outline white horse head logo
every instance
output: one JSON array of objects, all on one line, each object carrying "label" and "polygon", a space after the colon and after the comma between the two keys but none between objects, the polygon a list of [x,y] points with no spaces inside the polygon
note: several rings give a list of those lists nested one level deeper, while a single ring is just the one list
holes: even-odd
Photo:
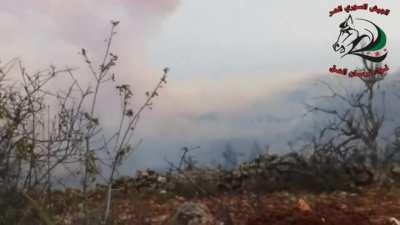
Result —
[{"label": "white horse head logo", "polygon": [[[350,14],[346,20],[339,24],[340,31],[339,35],[336,41],[332,46],[334,51],[340,53],[343,57],[350,54],[352,55],[356,55],[364,59],[374,62],[381,62],[387,57],[387,52],[383,53],[385,54],[370,55],[370,53],[383,49],[386,45],[386,35],[383,30],[374,23],[368,20],[359,18],[354,20]],[[362,21],[366,25],[362,27]],[[362,47],[361,45],[365,43],[368,43]]]}]

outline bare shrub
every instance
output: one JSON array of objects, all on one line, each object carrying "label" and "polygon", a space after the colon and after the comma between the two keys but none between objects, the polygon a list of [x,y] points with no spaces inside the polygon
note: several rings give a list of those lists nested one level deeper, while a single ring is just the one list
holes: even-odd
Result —
[{"label": "bare shrub", "polygon": [[[81,49],[80,54],[90,71],[91,81],[84,86],[77,77],[85,76],[75,69],[67,68],[59,70],[53,67],[30,74],[19,59],[14,59],[0,65],[0,195],[6,195],[16,190],[22,193],[34,192],[36,197],[45,197],[50,202],[53,185],[63,186],[66,174],[74,180],[81,180],[82,192],[82,211],[86,215],[85,224],[89,224],[88,217],[90,210],[88,204],[88,193],[93,183],[101,177],[107,186],[104,214],[102,220],[108,222],[111,212],[112,204],[112,184],[124,159],[140,146],[140,140],[135,143],[133,139],[137,125],[144,111],[152,108],[153,100],[159,95],[159,91],[166,82],[166,76],[169,69],[164,69],[163,74],[153,89],[145,93],[145,100],[136,109],[132,103],[134,96],[130,84],[121,84],[115,85],[115,93],[120,99],[120,108],[115,109],[116,113],[120,116],[117,128],[113,130],[104,127],[102,113],[97,108],[98,103],[102,101],[100,93],[106,83],[118,83],[118,77],[113,70],[118,61],[118,55],[112,52],[112,44],[119,21],[111,21],[111,29],[106,44],[102,59],[98,64],[92,60],[88,50]],[[53,89],[50,84],[62,77],[63,83],[70,84],[58,90]],[[16,79],[17,73],[20,78]]]}]

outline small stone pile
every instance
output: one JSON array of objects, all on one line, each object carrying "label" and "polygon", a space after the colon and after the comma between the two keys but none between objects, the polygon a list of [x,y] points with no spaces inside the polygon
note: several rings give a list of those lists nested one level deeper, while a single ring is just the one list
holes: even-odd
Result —
[{"label": "small stone pile", "polygon": [[113,187],[114,188],[116,189],[121,188],[126,188],[140,190],[150,190],[154,191],[158,190],[161,191],[167,189],[169,185],[168,186],[168,181],[167,177],[153,170],[148,169],[146,170],[140,170],[138,171],[136,176],[134,177],[122,177],[115,181]]},{"label": "small stone pile", "polygon": [[155,171],[151,170],[147,170],[143,171],[139,170],[136,177],[134,178],[134,182],[135,186],[137,189],[148,188],[154,190],[165,189],[165,187],[167,183],[167,177],[160,174]]},{"label": "small stone pile", "polygon": [[236,190],[244,187],[249,180],[255,178],[260,178],[271,180],[278,179],[279,174],[279,170],[285,170],[287,166],[299,164],[291,157],[283,158],[272,155],[261,155],[253,161],[241,164],[239,167],[231,171],[227,171],[222,169],[204,169],[188,170],[180,172],[164,173],[157,172],[153,170],[139,170],[134,178],[126,177],[122,177],[114,183],[114,188],[118,188],[122,187],[133,188],[137,190],[147,190],[161,192],[174,192],[177,185],[184,183],[190,183],[196,185],[209,184],[214,185],[217,189],[226,191],[231,190]]},{"label": "small stone pile", "polygon": [[[286,180],[294,181],[294,179],[303,180],[303,176],[312,177],[313,173],[314,165],[301,156],[295,153],[291,153],[283,156],[271,155],[262,155],[250,162],[243,163],[236,169],[229,171],[221,169],[199,169],[161,173],[150,169],[138,171],[136,176],[132,178],[128,177],[123,177],[117,180],[114,184],[114,188],[119,188],[123,187],[138,190],[145,190],[162,193],[172,192],[176,192],[177,187],[182,187],[182,184],[187,184],[198,187],[202,185],[211,185],[216,188],[212,190],[230,191],[248,187],[254,183],[259,185],[260,181],[270,184],[276,184]],[[400,176],[400,166],[394,166],[391,172]]]},{"label": "small stone pile", "polygon": [[259,180],[261,179],[265,182],[274,182],[282,178],[284,172],[289,171],[298,167],[303,167],[297,169],[306,169],[302,164],[299,157],[295,154],[291,155],[290,154],[285,157],[279,157],[275,155],[261,155],[254,160],[250,162],[243,163],[236,169],[229,171],[224,172],[220,179],[220,184],[223,189],[230,190],[234,190],[245,187],[252,180]]}]

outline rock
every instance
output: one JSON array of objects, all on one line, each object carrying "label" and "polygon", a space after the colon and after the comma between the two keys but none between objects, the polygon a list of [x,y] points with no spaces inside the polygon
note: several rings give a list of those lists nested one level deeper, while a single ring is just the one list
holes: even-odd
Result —
[{"label": "rock", "polygon": [[345,204],[340,204],[339,207],[341,210],[347,210],[348,208],[349,207]]},{"label": "rock", "polygon": [[311,213],[312,211],[311,207],[310,206],[305,200],[301,198],[302,199],[299,199],[297,203],[297,207],[301,212],[306,213]]},{"label": "rock", "polygon": [[400,225],[400,221],[393,217],[392,217],[390,218],[389,219],[390,223],[393,225]]},{"label": "rock", "polygon": [[146,171],[138,170],[138,176],[140,177],[144,177],[149,176],[149,173]]},{"label": "rock", "polygon": [[151,220],[152,223],[155,224],[161,224],[169,217],[166,215],[162,215],[157,217],[156,217],[152,219]]},{"label": "rock", "polygon": [[393,165],[392,170],[391,168],[391,172],[395,175],[400,175],[400,165]]},{"label": "rock", "polygon": [[166,183],[167,181],[167,179],[166,178],[162,176],[158,176],[157,181],[161,183]]},{"label": "rock", "polygon": [[189,202],[185,202],[187,203],[184,203],[178,208],[173,216],[169,222],[169,225],[211,225],[215,222],[213,217],[206,206],[200,203]]},{"label": "rock", "polygon": [[348,197],[348,193],[343,191],[342,191],[338,193],[339,197],[342,198],[347,198]]},{"label": "rock", "polygon": [[232,173],[234,177],[240,177],[241,176],[241,172],[237,170],[234,170]]}]

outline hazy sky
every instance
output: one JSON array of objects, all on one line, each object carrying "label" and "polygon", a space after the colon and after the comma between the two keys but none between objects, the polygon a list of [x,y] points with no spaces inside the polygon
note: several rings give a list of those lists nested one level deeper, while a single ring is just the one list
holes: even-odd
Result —
[{"label": "hazy sky", "polygon": [[[398,58],[400,54],[395,51],[400,46],[396,42],[400,37],[397,22],[400,18],[397,10],[400,5],[396,0],[377,1],[290,1],[236,0],[199,1],[193,0],[182,1],[170,18],[164,22],[161,33],[157,37],[151,51],[156,59],[155,64],[166,63],[173,65],[180,78],[195,77],[219,78],[232,74],[254,74],[270,72],[304,72],[308,73],[325,72],[328,65],[337,61],[337,57],[331,50],[331,46],[338,36],[338,22],[346,19],[344,14],[330,18],[327,13],[339,4],[350,4],[368,2],[372,7],[374,4],[391,9],[390,17],[366,14],[368,18],[381,25],[389,35],[389,45],[394,48],[392,59]],[[365,14],[355,13],[356,16]]]},{"label": "hazy sky", "polygon": [[[108,31],[110,18],[121,21],[113,50],[121,59],[117,72],[122,80],[132,83],[138,93],[143,93],[156,82],[165,66],[171,67],[168,84],[157,101],[154,110],[147,115],[141,123],[139,136],[144,138],[143,151],[149,151],[166,145],[165,150],[188,144],[198,145],[207,140],[242,137],[247,138],[260,138],[285,132],[285,127],[279,125],[281,121],[290,123],[294,113],[302,114],[300,101],[312,91],[300,88],[306,83],[322,76],[329,76],[326,72],[331,64],[346,65],[354,63],[351,59],[342,60],[333,52],[331,46],[338,36],[338,24],[346,18],[344,14],[330,18],[327,13],[339,4],[367,3],[391,9],[390,17],[367,14],[367,17],[383,27],[388,36],[388,45],[390,52],[387,62],[393,70],[397,70],[400,57],[400,35],[398,26],[400,2],[396,0],[364,1],[300,1],[286,0],[276,1],[254,0],[66,0],[2,0],[0,11],[0,59],[4,61],[18,55],[33,72],[50,64],[60,67],[79,66],[82,80],[87,80],[87,72],[78,53],[83,46],[95,57],[100,58],[104,39]],[[106,100],[99,107],[109,118],[114,116],[109,110],[111,103]],[[332,77],[345,82],[353,82],[346,78]],[[362,16],[366,14],[353,13]]]}]

